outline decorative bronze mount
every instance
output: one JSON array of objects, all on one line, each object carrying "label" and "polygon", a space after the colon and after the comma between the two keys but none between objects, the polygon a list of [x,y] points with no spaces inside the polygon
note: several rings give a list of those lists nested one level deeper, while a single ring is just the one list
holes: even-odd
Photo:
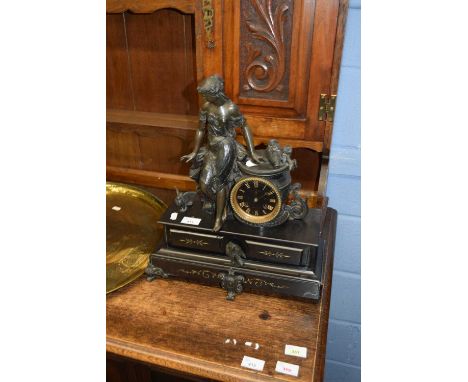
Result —
[{"label": "decorative bronze mount", "polygon": [[244,265],[244,260],[246,257],[246,255],[240,246],[230,241],[226,245],[225,251],[227,256],[231,259],[231,265],[237,267],[243,267]]},{"label": "decorative bronze mount", "polygon": [[226,299],[231,301],[234,300],[235,296],[239,294],[243,291],[244,276],[240,275],[234,275],[234,271],[231,267],[226,275],[226,273],[219,273],[218,276],[221,281],[221,287],[228,292]]},{"label": "decorative bronze mount", "polygon": [[211,49],[215,47],[215,42],[213,37],[214,19],[214,11],[212,3],[212,0],[203,0],[202,2],[203,22],[205,30],[206,41],[207,47]]},{"label": "decorative bronze mount", "polygon": [[144,274],[145,273],[147,277],[147,281],[152,281],[157,278],[168,278],[168,276],[161,268],[157,267],[156,267],[150,262],[145,270]]},{"label": "decorative bronze mount", "polygon": [[[245,280],[244,276],[240,275],[235,275],[233,268],[230,268],[227,274],[225,273],[219,273],[218,276],[221,281],[220,286],[228,292],[226,299],[231,301],[234,300],[235,296],[243,292],[243,284]],[[231,260],[231,265],[234,267],[244,267],[244,260],[246,257],[245,253],[239,245],[229,241],[226,245],[226,254]]]}]

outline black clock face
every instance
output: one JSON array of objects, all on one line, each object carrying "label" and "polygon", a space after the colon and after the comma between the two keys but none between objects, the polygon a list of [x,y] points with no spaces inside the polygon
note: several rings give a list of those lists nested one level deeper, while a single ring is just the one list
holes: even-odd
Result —
[{"label": "black clock face", "polygon": [[280,195],[276,187],[270,181],[260,178],[252,177],[240,180],[233,188],[231,195],[231,204],[236,214],[243,219],[252,223],[265,223],[275,218],[281,207],[281,200]]}]

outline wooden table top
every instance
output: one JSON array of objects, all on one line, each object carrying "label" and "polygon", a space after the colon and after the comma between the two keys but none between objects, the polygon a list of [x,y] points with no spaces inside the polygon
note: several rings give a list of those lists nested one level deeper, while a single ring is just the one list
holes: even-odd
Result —
[{"label": "wooden table top", "polygon": [[[322,381],[325,357],[326,338],[327,334],[333,253],[334,232],[329,232],[322,298],[319,303],[315,303],[249,293],[243,293],[230,302],[225,299],[226,293],[223,289],[173,280],[156,280],[148,283],[143,277],[131,284],[107,296],[107,352],[153,365],[216,380],[229,381]],[[274,372],[277,360],[300,365],[298,378]],[[252,371],[240,366],[244,355],[265,360],[263,372]],[[285,344],[307,347],[307,359],[284,354]],[[260,344],[258,351],[245,345],[246,341]],[[233,338],[238,343],[233,345]]]}]

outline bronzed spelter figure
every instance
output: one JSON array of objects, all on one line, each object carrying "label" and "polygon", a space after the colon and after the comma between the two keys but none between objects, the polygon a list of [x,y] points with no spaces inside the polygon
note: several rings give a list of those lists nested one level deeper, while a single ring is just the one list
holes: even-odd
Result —
[{"label": "bronzed spelter figure", "polygon": [[[206,100],[200,111],[199,120],[199,126],[195,138],[195,145],[193,150],[190,154],[182,156],[181,160],[194,161],[189,174],[198,184],[205,197],[205,203],[209,207],[213,202],[215,205],[215,216],[214,231],[219,231],[227,215],[227,209],[226,204],[229,185],[233,182],[237,171],[237,160],[242,160],[247,154],[253,163],[258,163],[263,159],[255,153],[252,134],[250,129],[238,108],[224,93],[224,81],[220,77],[215,75],[207,78],[201,82],[197,90]],[[247,150],[235,140],[237,127],[241,129],[247,145]],[[207,141],[206,146],[201,146],[206,133]]]}]

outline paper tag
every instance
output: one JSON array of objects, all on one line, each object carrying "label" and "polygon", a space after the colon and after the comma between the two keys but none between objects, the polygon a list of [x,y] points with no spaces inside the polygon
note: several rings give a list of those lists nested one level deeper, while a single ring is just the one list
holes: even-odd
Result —
[{"label": "paper tag", "polygon": [[286,345],[285,348],[285,354],[288,355],[295,356],[303,358],[307,358],[307,348],[303,347],[296,346],[292,345]]},{"label": "paper tag", "polygon": [[247,167],[251,167],[256,166],[258,165],[254,163],[249,159],[246,163]]},{"label": "paper tag", "polygon": [[113,205],[112,210],[116,211],[120,211],[121,209],[122,208],[118,206],[114,206]]},{"label": "paper tag", "polygon": [[243,367],[258,371],[262,371],[264,367],[265,362],[266,361],[247,356],[244,356],[241,365]]},{"label": "paper tag", "polygon": [[183,220],[182,218],[181,223],[193,225],[200,225],[198,224],[202,221],[201,220],[200,218],[188,217],[183,217]]},{"label": "paper tag", "polygon": [[277,362],[275,370],[276,372],[297,377],[299,373],[299,366],[297,365],[292,364],[280,361],[277,361]]},{"label": "paper tag", "polygon": [[174,212],[172,214],[171,212],[170,219],[171,220],[176,220],[178,215],[178,213]]}]

